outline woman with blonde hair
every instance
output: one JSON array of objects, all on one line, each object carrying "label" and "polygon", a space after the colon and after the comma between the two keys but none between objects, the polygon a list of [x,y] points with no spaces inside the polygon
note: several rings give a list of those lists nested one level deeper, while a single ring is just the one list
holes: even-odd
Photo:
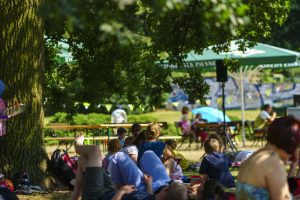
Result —
[{"label": "woman with blonde hair", "polygon": [[160,136],[161,130],[160,126],[158,123],[154,122],[149,124],[146,129],[146,141],[142,142],[139,146],[138,148],[139,152],[138,159],[138,166],[139,164],[140,158],[141,158],[144,152],[148,150],[152,150],[159,158],[161,158],[163,154],[163,152],[166,146],[164,142],[158,141],[158,137]]},{"label": "woman with blonde hair", "polygon": [[213,138],[208,138],[204,143],[204,148],[205,152],[207,155],[202,160],[200,168],[199,173],[203,175],[203,180],[212,179],[214,179],[218,181],[223,185],[228,188],[232,188],[235,186],[234,182],[234,178],[229,170],[230,164],[225,158],[223,154],[219,152],[220,148],[220,145],[218,140]]}]

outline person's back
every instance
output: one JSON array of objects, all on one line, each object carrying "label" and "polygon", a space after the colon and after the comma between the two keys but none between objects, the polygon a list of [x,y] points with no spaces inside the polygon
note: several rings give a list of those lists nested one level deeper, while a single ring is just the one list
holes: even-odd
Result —
[{"label": "person's back", "polygon": [[[247,191],[255,190],[257,191],[255,195],[260,195],[264,199],[268,199],[270,195],[268,191],[268,183],[266,175],[270,172],[277,172],[268,175],[274,176],[281,177],[281,175],[286,176],[282,161],[279,158],[278,154],[271,150],[261,150],[255,153],[242,163],[239,172],[237,186],[237,197],[241,196],[246,194],[241,190],[249,190]],[[247,195],[252,195],[251,193]],[[249,197],[251,196],[246,196]]]},{"label": "person's back", "polygon": [[226,187],[231,188],[235,186],[233,177],[229,170],[229,162],[225,159],[223,154],[216,151],[219,149],[218,141],[215,139],[209,138],[209,139],[205,141],[204,146],[205,151],[207,154],[202,160],[199,172],[201,174],[208,177],[209,179],[213,179],[217,180],[221,183]]},{"label": "person's back", "polygon": [[259,187],[265,187],[267,186],[266,181],[264,175],[266,171],[270,166],[271,168],[270,163],[274,163],[274,158],[277,163],[277,161],[282,162],[280,160],[276,160],[279,156],[277,154],[270,150],[261,150],[255,153],[246,160],[244,162],[241,166],[240,168],[240,172],[241,172],[238,177],[239,181],[243,182],[247,180],[248,183]]},{"label": "person's back", "polygon": [[261,199],[284,200],[288,200],[291,198],[287,182],[287,176],[284,163],[294,155],[296,155],[298,151],[300,140],[300,121],[292,116],[286,116],[274,120],[274,121],[268,128],[267,136],[266,138],[268,142],[266,146],[250,156],[247,160],[243,162],[239,171],[238,180],[236,184],[236,195],[238,199]]},{"label": "person's back", "polygon": [[157,140],[160,134],[160,128],[159,124],[155,123],[151,123],[147,126],[146,135],[146,141],[141,143],[138,148],[139,153],[138,158],[138,166],[142,156],[145,151],[152,150],[160,159],[166,146],[164,142],[158,141]]},{"label": "person's back", "polygon": [[141,144],[140,145],[138,149],[139,153],[138,158],[138,165],[140,160],[140,159],[145,151],[152,150],[160,159],[162,155],[166,145],[163,142],[159,141],[151,141],[149,142],[144,142]]},{"label": "person's back", "polygon": [[232,188],[235,186],[234,183],[234,179],[232,175],[229,170],[229,164],[225,159],[222,153],[214,153],[208,154],[208,155],[204,157],[201,164],[199,173],[202,174],[207,174],[209,178],[215,179],[221,182],[225,187]]}]

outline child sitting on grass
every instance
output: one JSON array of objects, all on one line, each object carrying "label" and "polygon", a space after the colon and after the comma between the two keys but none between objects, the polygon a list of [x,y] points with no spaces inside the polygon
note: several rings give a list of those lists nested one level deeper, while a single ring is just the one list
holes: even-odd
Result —
[{"label": "child sitting on grass", "polygon": [[204,145],[204,149],[207,155],[202,160],[199,172],[201,174],[203,174],[203,178],[204,180],[209,179],[214,179],[218,181],[223,185],[228,188],[232,188],[236,185],[234,183],[234,179],[229,169],[229,163],[224,157],[224,155],[219,152],[220,150],[220,145],[217,139],[209,138],[205,141]]},{"label": "child sitting on grass", "polygon": [[182,169],[183,170],[187,170],[189,167],[189,162],[182,154],[177,151],[176,150],[177,144],[176,140],[172,139],[169,139],[165,141],[166,146],[167,144],[166,155],[169,155],[167,156],[171,157],[176,161],[178,162]]}]

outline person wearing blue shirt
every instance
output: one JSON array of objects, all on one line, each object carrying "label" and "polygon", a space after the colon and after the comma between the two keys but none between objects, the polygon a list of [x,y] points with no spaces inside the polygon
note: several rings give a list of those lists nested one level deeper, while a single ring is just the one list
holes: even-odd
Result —
[{"label": "person wearing blue shirt", "polygon": [[235,187],[234,180],[233,176],[232,175],[229,170],[230,163],[225,158],[223,154],[218,152],[219,148],[219,143],[216,139],[210,138],[205,141],[204,145],[204,149],[207,154],[202,160],[200,168],[199,173],[204,175],[203,176],[204,180],[207,179],[214,179],[218,181],[223,185],[228,188],[232,188]]},{"label": "person wearing blue shirt", "polygon": [[119,141],[120,141],[121,147],[124,147],[125,142],[125,138],[127,134],[127,130],[125,128],[121,127],[117,129],[117,133]]},{"label": "person wearing blue shirt", "polygon": [[162,157],[164,149],[165,149],[166,145],[164,142],[158,141],[157,140],[160,134],[160,127],[158,123],[150,123],[147,127],[145,135],[146,135],[146,141],[140,144],[138,148],[139,153],[138,158],[138,166],[140,166],[140,160],[143,155],[145,151],[151,150],[152,151],[160,158]]}]

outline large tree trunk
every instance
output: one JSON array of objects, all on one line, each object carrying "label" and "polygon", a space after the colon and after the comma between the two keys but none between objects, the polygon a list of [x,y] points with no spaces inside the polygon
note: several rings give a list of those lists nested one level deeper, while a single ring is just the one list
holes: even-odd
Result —
[{"label": "large tree trunk", "polygon": [[38,10],[41,4],[41,0],[0,0],[0,30],[1,34],[0,43],[0,77],[6,85],[6,89],[4,93],[3,99],[12,102],[16,101],[26,104],[26,111],[9,119],[7,123],[7,135],[0,137],[0,172],[9,177],[18,172],[23,171],[27,171],[35,183],[43,183],[46,166],[47,156],[43,139],[43,129],[42,88],[44,71],[43,48],[43,24],[41,19],[38,14]]}]

